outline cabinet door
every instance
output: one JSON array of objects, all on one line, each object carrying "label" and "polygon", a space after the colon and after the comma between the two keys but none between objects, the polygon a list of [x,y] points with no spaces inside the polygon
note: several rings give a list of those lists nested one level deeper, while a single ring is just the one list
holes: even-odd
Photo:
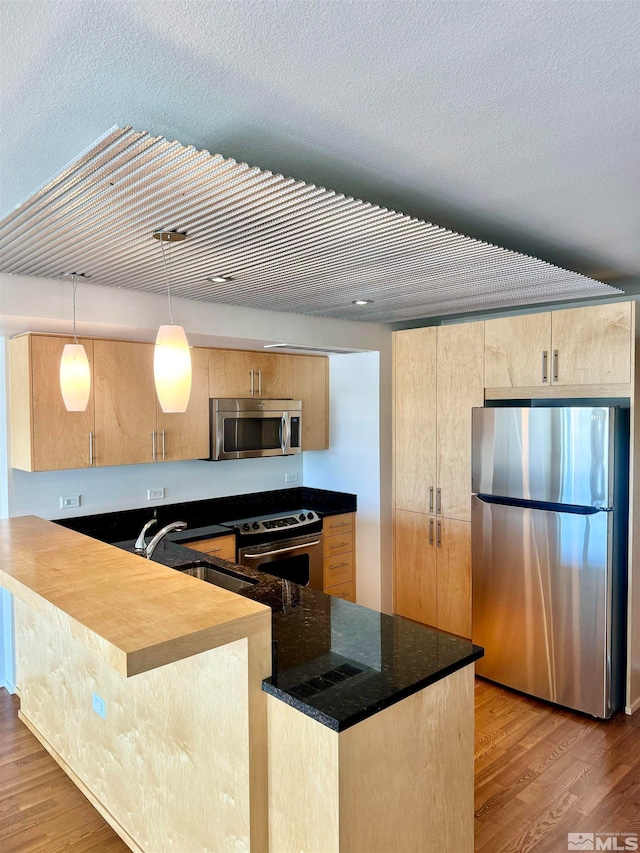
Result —
[{"label": "cabinet door", "polygon": [[484,401],[483,372],[484,335],[482,322],[439,327],[437,338],[437,486],[440,491],[437,501],[442,516],[470,521],[471,513],[471,407],[482,406]]},{"label": "cabinet door", "polygon": [[253,353],[253,363],[255,374],[254,383],[256,396],[274,399],[293,399],[294,366],[294,356],[285,354],[267,353]]},{"label": "cabinet door", "polygon": [[237,350],[225,350],[209,349],[209,396],[213,398],[247,398],[255,395],[257,388],[257,381],[253,361],[254,353]]},{"label": "cabinet door", "polygon": [[555,383],[568,385],[625,383],[631,382],[631,302],[585,307],[552,312],[552,345],[554,352],[553,374]]},{"label": "cabinet door", "polygon": [[395,507],[422,513],[432,511],[436,484],[436,327],[431,327],[393,333],[394,386],[394,445],[395,467]]},{"label": "cabinet door", "polygon": [[96,466],[107,466],[154,461],[154,437],[156,433],[156,397],[153,373],[154,344],[94,340],[95,414],[96,428],[95,451]]},{"label": "cabinet door", "polygon": [[307,356],[294,356],[293,361],[293,385],[292,398],[302,400],[302,451],[327,449],[329,445],[328,434],[328,419],[329,407],[328,400],[329,378],[329,361],[327,357]]},{"label": "cabinet door", "polygon": [[208,382],[209,360],[209,350],[195,347],[190,349],[192,365],[192,383],[188,407],[185,413],[164,413],[157,402],[157,457],[159,461],[167,461],[208,458],[209,454],[209,386]]},{"label": "cabinet door", "polygon": [[471,522],[446,519],[438,519],[436,533],[437,567],[437,602],[438,628],[471,639]]},{"label": "cabinet door", "polygon": [[218,537],[192,542],[183,542],[187,547],[227,561],[235,562],[236,556],[236,544],[235,535],[224,535]]},{"label": "cabinet door", "polygon": [[420,513],[397,510],[395,514],[394,559],[394,612],[399,615],[437,627],[437,607],[436,550],[434,542],[436,518]]},{"label": "cabinet door", "polygon": [[489,320],[485,321],[484,369],[485,373],[484,384],[486,388],[535,387],[551,384],[551,312],[542,313]]},{"label": "cabinet door", "polygon": [[[12,465],[23,470],[42,471],[90,467],[91,463],[91,442],[94,429],[94,406],[93,381],[86,412],[67,412],[60,389],[59,370],[61,356],[65,344],[74,343],[73,338],[24,335],[12,340],[10,346],[12,451]],[[93,340],[78,339],[85,348],[91,369],[93,366]]]}]

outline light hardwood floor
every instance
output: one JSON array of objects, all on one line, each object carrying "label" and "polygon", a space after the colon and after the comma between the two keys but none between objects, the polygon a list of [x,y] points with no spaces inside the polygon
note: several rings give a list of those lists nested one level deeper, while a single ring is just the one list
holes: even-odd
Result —
[{"label": "light hardwood floor", "polygon": [[[477,679],[476,684],[476,730],[475,853],[564,853],[567,849],[567,832],[640,833],[640,713],[631,718],[620,713],[608,722],[599,722],[510,692]],[[126,853],[127,847],[108,826],[28,730],[17,720],[18,699],[0,688],[0,850],[4,853]]]}]

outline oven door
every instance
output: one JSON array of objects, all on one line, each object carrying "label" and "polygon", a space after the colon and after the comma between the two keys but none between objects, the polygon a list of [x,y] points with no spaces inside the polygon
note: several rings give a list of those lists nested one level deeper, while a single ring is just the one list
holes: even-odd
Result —
[{"label": "oven door", "polygon": [[238,549],[238,564],[266,572],[280,578],[322,591],[323,585],[323,566],[322,537],[321,533],[308,535],[261,545],[251,545]]}]

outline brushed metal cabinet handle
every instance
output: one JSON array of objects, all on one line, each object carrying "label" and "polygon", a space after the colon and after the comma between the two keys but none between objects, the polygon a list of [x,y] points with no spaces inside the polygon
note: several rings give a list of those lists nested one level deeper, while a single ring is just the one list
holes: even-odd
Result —
[{"label": "brushed metal cabinet handle", "polygon": [[430,485],[429,490],[429,513],[433,513],[434,501],[434,487]]},{"label": "brushed metal cabinet handle", "polygon": [[330,545],[330,549],[331,549],[348,546],[346,545],[350,544],[347,542],[344,542],[340,543],[335,543],[337,544]]},{"label": "brushed metal cabinet handle", "polygon": [[341,562],[343,563],[334,564],[329,566],[328,569],[330,570],[334,570],[339,568],[348,566],[350,564],[347,562]]},{"label": "brushed metal cabinet handle", "polygon": [[441,506],[441,502],[442,497],[441,493],[441,489],[439,486],[436,490],[436,515],[441,514],[442,509]]},{"label": "brushed metal cabinet handle", "polygon": [[433,519],[429,519],[429,545],[433,546],[434,538],[434,523]]},{"label": "brushed metal cabinet handle", "polygon": [[260,368],[258,371],[258,396],[262,396],[262,371]]},{"label": "brushed metal cabinet handle", "polygon": [[351,522],[342,522],[340,523],[333,523],[329,525],[331,529],[341,527],[349,526]]},{"label": "brushed metal cabinet handle", "polygon": [[93,433],[91,430],[89,433],[89,465],[92,466],[94,465],[94,458],[93,437]]},{"label": "brushed metal cabinet handle", "polygon": [[548,382],[548,351],[544,350],[542,354],[542,383],[545,384]]},{"label": "brushed metal cabinet handle", "polygon": [[553,352],[553,379],[554,383],[558,383],[559,361],[559,352],[556,348]]},{"label": "brushed metal cabinet handle", "polygon": [[255,369],[251,368],[250,373],[250,393],[253,397],[254,393],[254,370]]},{"label": "brushed metal cabinet handle", "polygon": [[151,434],[152,438],[152,462],[156,462],[157,458],[156,447],[156,430],[154,429]]},{"label": "brushed metal cabinet handle", "polygon": [[162,457],[163,462],[165,459],[165,429],[162,429],[161,434]]},{"label": "brushed metal cabinet handle", "polygon": [[442,523],[439,519],[437,522],[437,539],[436,543],[437,547],[441,547],[442,541],[441,531]]}]

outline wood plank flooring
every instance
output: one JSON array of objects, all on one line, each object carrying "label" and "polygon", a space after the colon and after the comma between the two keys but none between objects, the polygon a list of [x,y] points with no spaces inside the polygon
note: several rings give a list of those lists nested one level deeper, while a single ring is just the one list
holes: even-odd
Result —
[{"label": "wood plank flooring", "polygon": [[[565,853],[568,832],[640,833],[640,712],[631,718],[620,713],[608,722],[600,722],[532,700],[477,679],[476,684],[476,730],[475,853]],[[127,848],[17,717],[18,699],[0,688],[0,850],[5,853],[126,853]]]},{"label": "wood plank flooring", "polygon": [[0,688],[0,852],[5,853],[55,853],[60,850],[69,853],[130,853],[129,848],[109,826],[38,741],[17,718],[19,699]]},{"label": "wood plank flooring", "polygon": [[[637,833],[640,840],[640,713],[630,717],[620,713],[607,722],[598,721],[530,699],[476,679],[475,853],[560,853],[568,849],[567,833]],[[617,849],[624,849],[625,840],[619,837]]]}]

